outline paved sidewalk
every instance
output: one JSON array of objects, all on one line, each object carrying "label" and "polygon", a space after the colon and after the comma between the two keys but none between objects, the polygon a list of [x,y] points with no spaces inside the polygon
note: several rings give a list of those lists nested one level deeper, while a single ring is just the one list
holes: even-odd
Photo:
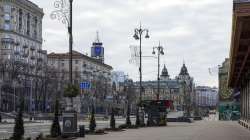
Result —
[{"label": "paved sidewalk", "polygon": [[187,123],[171,123],[166,127],[143,128],[139,129],[133,129],[127,130],[123,132],[112,132],[106,135],[99,135],[95,136],[91,135],[85,136],[87,137],[81,140],[250,140],[250,131],[242,127],[236,122],[230,122],[208,121],[202,121],[200,122],[196,122],[191,124]]}]

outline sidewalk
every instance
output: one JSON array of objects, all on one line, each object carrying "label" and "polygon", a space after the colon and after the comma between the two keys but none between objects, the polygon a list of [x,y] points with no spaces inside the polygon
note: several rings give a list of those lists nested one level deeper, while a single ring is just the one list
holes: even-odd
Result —
[{"label": "sidewalk", "polygon": [[149,128],[133,129],[127,130],[123,132],[110,132],[109,134],[103,135],[95,135],[97,136],[89,135],[85,137],[87,138],[81,139],[78,140],[250,140],[250,131],[249,131],[242,127],[236,122],[230,122],[208,121],[202,121],[200,122],[196,122],[191,124],[189,123],[171,123],[166,127],[157,127]]}]

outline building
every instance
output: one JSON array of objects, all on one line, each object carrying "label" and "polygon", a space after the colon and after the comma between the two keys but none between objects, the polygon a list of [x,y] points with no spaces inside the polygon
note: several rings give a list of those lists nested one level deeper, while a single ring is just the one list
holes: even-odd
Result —
[{"label": "building", "polygon": [[43,69],[47,62],[47,51],[42,50],[42,20],[44,15],[43,10],[33,3],[27,0],[1,0],[0,3],[0,54],[1,72],[5,71],[5,73],[2,73],[0,77],[0,84],[1,88],[0,93],[0,106],[1,110],[7,112],[11,111],[15,111],[18,103],[20,94],[25,97],[25,110],[31,111],[34,110],[34,96],[33,92],[36,92],[32,85],[33,81],[38,81],[38,77],[42,77],[44,74]]},{"label": "building", "polygon": [[[180,73],[175,79],[171,79],[168,73],[168,71],[165,65],[164,66],[161,73],[160,80],[160,88],[159,99],[168,100],[173,100],[174,102],[174,109],[179,110],[184,110],[186,104],[191,104],[191,100],[193,95],[194,87],[193,78],[189,76],[187,68],[185,64],[183,64],[182,69],[181,67]],[[156,80],[154,81],[144,81],[142,82],[143,90],[143,94],[142,99],[145,100],[155,100],[156,98],[158,86],[157,87],[158,81]],[[139,82],[135,82],[135,86],[137,86],[138,91],[139,89]],[[187,102],[186,98],[187,100],[190,96],[190,102],[188,103]]]},{"label": "building", "polygon": [[42,20],[44,15],[43,10],[33,3],[27,0],[11,0],[13,1],[5,0],[0,0],[0,11],[1,15],[0,22],[0,28],[1,50],[1,59],[12,59],[16,58],[25,59],[26,62],[34,63],[34,56],[35,56],[42,52],[42,41],[43,43],[42,34]]},{"label": "building", "polygon": [[232,35],[231,39],[230,58],[229,76],[228,83],[229,87],[233,89],[233,90],[240,91],[241,115],[240,123],[248,127],[250,124],[249,125],[250,117],[250,109],[249,105],[250,99],[250,78],[249,80],[250,74],[250,50],[249,43],[250,36],[249,32],[250,24],[249,17],[250,19],[250,2],[248,1],[239,0],[235,0],[233,3],[233,16]]},{"label": "building", "polygon": [[224,101],[232,101],[232,89],[228,88],[227,81],[228,83],[228,76],[230,64],[230,62],[228,58],[226,58],[224,62],[223,62],[221,67],[219,67],[219,75],[218,73],[219,79],[219,98],[221,102]]},{"label": "building", "polygon": [[218,101],[218,89],[214,87],[212,88],[213,87],[203,86],[197,86],[195,89],[195,93],[196,97],[195,98],[195,102],[199,107],[206,108],[215,109],[217,107]]},{"label": "building", "polygon": [[[219,80],[219,119],[222,120],[229,120],[233,119],[231,117],[233,112],[239,112],[239,101],[236,100],[236,97],[237,99],[239,95],[237,91],[238,90],[234,90],[228,87],[228,80],[230,64],[230,61],[227,57],[225,60],[219,68],[219,74],[218,72]],[[232,113],[229,113],[230,112]]]},{"label": "building", "polygon": [[[112,90],[112,79],[111,75],[112,67],[104,63],[104,53],[99,53],[95,52],[95,55],[91,57],[88,56],[76,51],[73,51],[72,69],[73,84],[78,85],[83,82],[87,82],[91,84],[91,88],[86,90],[82,90],[82,94],[74,99],[74,108],[79,112],[89,112],[89,108],[92,106],[89,103],[93,102],[96,106],[96,111],[99,113],[105,113],[109,106],[109,103],[112,102],[111,98],[113,93]],[[60,83],[60,88],[63,89],[69,80],[69,60],[70,56],[69,53],[49,53],[48,56],[48,66],[58,70],[56,71],[61,79],[62,79]],[[99,50],[94,47],[103,47],[96,44],[103,44],[99,41],[99,37],[93,44],[92,50]],[[61,95],[63,95],[63,90],[61,90]],[[99,54],[102,57],[98,57]]]},{"label": "building", "polygon": [[112,84],[114,84],[115,88],[118,89],[120,85],[120,83],[124,83],[126,79],[127,80],[128,79],[128,75],[124,75],[126,74],[122,71],[112,71],[111,74]]}]

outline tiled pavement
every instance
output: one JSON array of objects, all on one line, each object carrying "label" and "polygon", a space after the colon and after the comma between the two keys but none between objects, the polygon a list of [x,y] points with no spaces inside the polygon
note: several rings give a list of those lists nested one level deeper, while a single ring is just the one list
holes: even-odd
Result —
[{"label": "tiled pavement", "polygon": [[148,128],[134,129],[128,130],[121,132],[109,132],[111,133],[105,135],[87,136],[83,139],[86,140],[250,140],[250,131],[246,129],[241,126],[236,122],[230,122],[232,121],[227,122],[217,121],[199,121],[201,122],[190,123],[192,124],[186,123],[169,123],[167,127],[160,127]]}]

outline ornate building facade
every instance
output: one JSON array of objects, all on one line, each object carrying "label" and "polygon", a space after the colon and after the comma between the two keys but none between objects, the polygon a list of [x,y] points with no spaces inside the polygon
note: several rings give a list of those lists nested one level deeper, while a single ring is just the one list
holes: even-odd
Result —
[{"label": "ornate building facade", "polygon": [[[162,100],[173,100],[174,102],[174,109],[177,110],[183,110],[185,105],[187,104],[185,101],[190,95],[190,102],[189,104],[191,104],[191,100],[194,92],[194,86],[193,79],[189,74],[186,66],[184,63],[180,71],[180,74],[173,79],[170,78],[166,65],[163,67],[160,78],[160,90],[159,99]],[[157,85],[157,81],[144,81],[142,82],[143,88],[143,100],[155,100],[158,86]],[[139,89],[139,82],[135,82],[135,86],[136,84],[138,91]]]},{"label": "ornate building facade", "polygon": [[31,112],[34,108],[34,89],[32,88],[32,84],[37,78],[34,77],[41,76],[44,74],[41,69],[46,65],[47,61],[47,51],[42,50],[42,29],[43,9],[40,8],[35,4],[27,0],[0,0],[0,50],[1,70],[0,83],[1,87],[0,96],[0,105],[1,110],[6,111],[15,111],[20,94],[21,88],[26,90],[22,92],[25,99],[25,109]]}]

